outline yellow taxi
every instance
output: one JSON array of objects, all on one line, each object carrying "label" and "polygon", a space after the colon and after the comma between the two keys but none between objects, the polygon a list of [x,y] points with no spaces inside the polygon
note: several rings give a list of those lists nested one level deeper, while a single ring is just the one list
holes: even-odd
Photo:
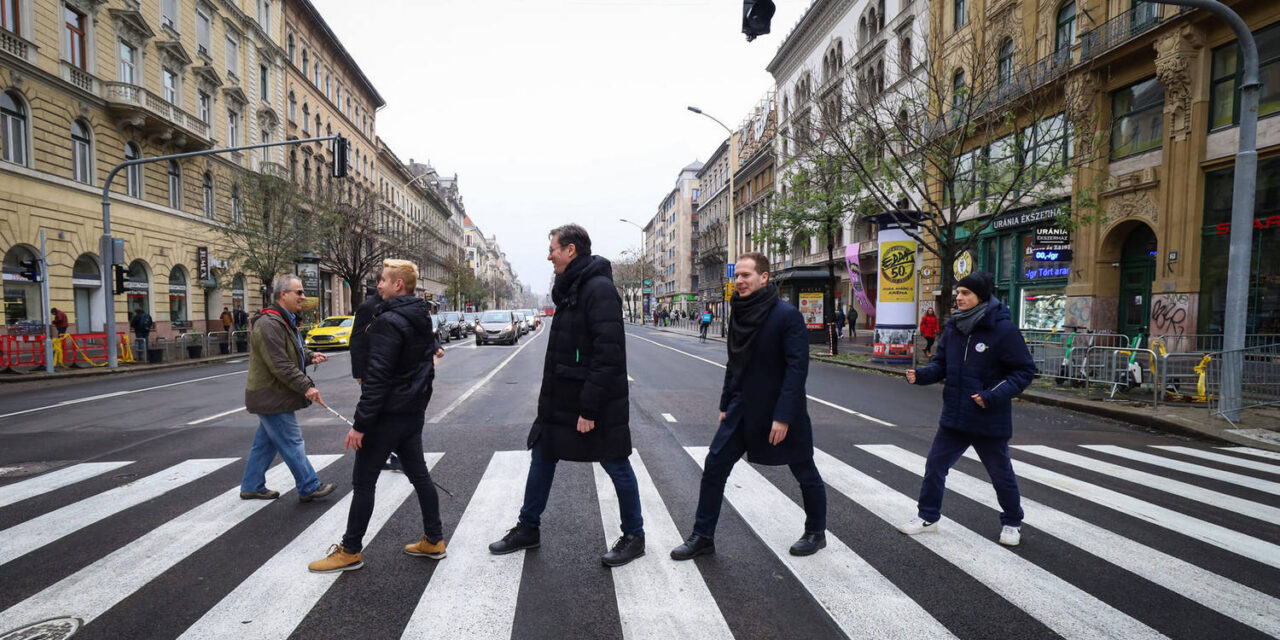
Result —
[{"label": "yellow taxi", "polygon": [[313,349],[336,348],[344,348],[349,346],[349,342],[351,335],[354,316],[333,316],[325,319],[307,333],[305,342],[307,348]]}]

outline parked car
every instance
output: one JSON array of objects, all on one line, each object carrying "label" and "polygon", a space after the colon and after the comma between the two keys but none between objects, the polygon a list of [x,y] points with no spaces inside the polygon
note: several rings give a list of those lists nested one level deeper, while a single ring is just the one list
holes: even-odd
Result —
[{"label": "parked car", "polygon": [[533,333],[537,328],[537,324],[534,316],[532,310],[528,309],[521,309],[517,311],[522,317],[525,323],[527,333]]},{"label": "parked car", "polygon": [[325,319],[314,328],[307,332],[305,341],[306,347],[315,350],[329,348],[341,348],[348,347],[354,320],[354,316],[332,316]]},{"label": "parked car", "polygon": [[492,343],[503,343],[514,345],[518,342],[521,332],[520,327],[522,323],[515,313],[509,310],[491,310],[481,313],[475,328],[475,339],[477,345]]},{"label": "parked car", "polygon": [[445,311],[440,314],[445,328],[449,333],[452,338],[465,338],[470,332],[471,328],[464,321],[461,313],[454,311]]},{"label": "parked car", "polygon": [[437,343],[443,344],[450,341],[450,334],[446,327],[441,315],[431,315],[431,317]]}]

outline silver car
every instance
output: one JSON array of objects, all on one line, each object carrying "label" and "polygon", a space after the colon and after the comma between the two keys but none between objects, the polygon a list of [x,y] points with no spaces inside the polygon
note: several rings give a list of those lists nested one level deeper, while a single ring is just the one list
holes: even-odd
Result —
[{"label": "silver car", "polygon": [[523,320],[515,312],[508,310],[491,310],[481,313],[474,329],[476,344],[477,346],[490,343],[503,343],[514,346],[518,341],[521,334],[521,327]]}]

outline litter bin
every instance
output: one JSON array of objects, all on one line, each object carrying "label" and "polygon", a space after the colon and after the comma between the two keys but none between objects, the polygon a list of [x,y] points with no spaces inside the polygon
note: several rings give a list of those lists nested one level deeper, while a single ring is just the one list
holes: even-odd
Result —
[{"label": "litter bin", "polygon": [[186,348],[188,353],[189,358],[193,359],[197,359],[202,357],[203,345],[199,344],[188,344]]},{"label": "litter bin", "polygon": [[230,345],[228,341],[219,341],[219,350],[221,355],[228,355],[230,352]]},{"label": "litter bin", "polygon": [[163,362],[164,358],[164,349],[160,348],[148,348],[147,353],[147,361],[151,364],[158,364]]}]

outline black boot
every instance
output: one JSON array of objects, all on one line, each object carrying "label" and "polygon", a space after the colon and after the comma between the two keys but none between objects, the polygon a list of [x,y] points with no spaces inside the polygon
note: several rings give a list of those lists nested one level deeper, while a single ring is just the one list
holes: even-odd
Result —
[{"label": "black boot", "polygon": [[715,553],[715,547],[713,538],[704,537],[695,533],[689,536],[684,543],[672,550],[670,554],[671,558],[675,560],[688,560],[700,555]]},{"label": "black boot", "polygon": [[502,555],[525,549],[540,547],[540,530],[518,522],[502,539],[489,545],[489,550],[496,555]]},{"label": "black boot", "polygon": [[794,556],[805,556],[812,555],[826,546],[825,532],[805,532],[798,541],[793,544],[789,549],[789,553]]},{"label": "black boot", "polygon": [[616,541],[611,550],[601,557],[601,561],[605,566],[616,567],[624,565],[645,554],[645,539],[643,534],[637,535],[625,534]]}]

